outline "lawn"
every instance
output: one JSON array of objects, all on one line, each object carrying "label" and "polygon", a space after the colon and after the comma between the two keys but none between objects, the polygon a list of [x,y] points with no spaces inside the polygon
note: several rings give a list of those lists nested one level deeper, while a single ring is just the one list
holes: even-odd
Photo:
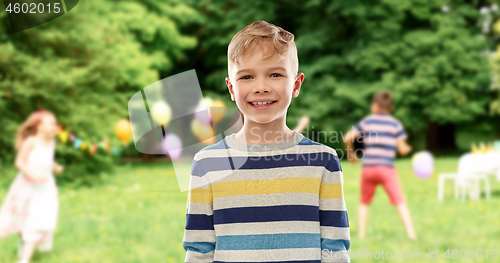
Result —
[{"label": "lawn", "polygon": [[[171,165],[167,163],[156,163],[152,164],[130,164],[119,167],[116,174],[106,179],[104,184],[90,189],[73,189],[66,187],[59,187],[61,205],[58,228],[53,251],[45,254],[37,253],[33,259],[32,263],[98,262],[102,263],[113,262],[122,263],[135,262],[183,262],[184,252],[182,245],[187,193],[179,192],[175,175]],[[445,201],[437,202],[437,174],[441,172],[456,171],[457,158],[436,159],[435,175],[425,181],[416,177],[412,173],[410,159],[397,160],[396,164],[405,195],[412,215],[419,239],[415,241],[408,240],[396,211],[389,203],[387,195],[380,186],[377,190],[370,213],[366,239],[361,240],[356,237],[357,208],[359,196],[359,179],[361,166],[343,162],[345,196],[351,228],[352,252],[372,252],[373,259],[358,254],[351,262],[366,262],[375,261],[376,252],[383,252],[385,259],[390,251],[392,260],[382,259],[376,260],[382,262],[405,261],[397,258],[398,253],[415,252],[412,256],[417,257],[420,251],[422,256],[421,262],[428,262],[428,252],[439,252],[438,257],[431,262],[471,262],[471,259],[452,259],[452,249],[467,249],[467,255],[462,251],[462,257],[474,257],[474,262],[482,262],[491,261],[492,249],[500,249],[500,182],[492,181],[492,200],[468,201],[464,202],[452,199],[451,182],[447,185]],[[12,236],[0,243],[0,263],[16,262],[17,236]],[[9,184],[16,172],[11,169],[3,167],[3,172],[0,181],[0,201],[4,198]],[[477,259],[476,251],[472,256],[469,249],[482,250],[482,259]],[[450,248],[450,258],[445,258],[445,251]],[[485,258],[488,249],[489,261]]]}]

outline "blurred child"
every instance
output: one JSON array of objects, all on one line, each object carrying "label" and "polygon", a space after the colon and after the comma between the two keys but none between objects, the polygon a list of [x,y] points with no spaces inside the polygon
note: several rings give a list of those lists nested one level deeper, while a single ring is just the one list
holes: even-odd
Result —
[{"label": "blurred child", "polygon": [[390,199],[391,204],[396,207],[408,235],[410,239],[415,239],[416,237],[411,219],[393,162],[396,155],[396,150],[402,155],[408,154],[412,149],[406,142],[407,137],[403,127],[400,122],[389,114],[393,109],[392,98],[389,92],[385,91],[380,91],[374,95],[371,108],[372,114],[361,120],[344,138],[349,154],[349,159],[352,163],[356,163],[356,157],[354,153],[353,142],[358,136],[364,136],[364,155],[361,182],[361,195],[358,216],[359,230],[358,235],[361,239],[365,236],[365,232],[368,216],[369,205],[374,195],[377,185],[380,184],[384,187]]},{"label": "blurred child", "polygon": [[57,187],[53,173],[59,173],[63,172],[63,167],[54,162],[55,139],[57,122],[54,114],[41,108],[38,112],[32,113],[29,117],[19,128],[16,135],[15,146],[18,151],[15,162],[15,166],[19,171],[7,194],[0,211],[0,237],[4,239],[10,234],[15,233],[19,234],[20,244],[18,255],[21,259],[20,263],[28,263],[36,247],[42,252],[51,250],[53,243],[53,234],[56,228],[58,209],[59,208]]}]

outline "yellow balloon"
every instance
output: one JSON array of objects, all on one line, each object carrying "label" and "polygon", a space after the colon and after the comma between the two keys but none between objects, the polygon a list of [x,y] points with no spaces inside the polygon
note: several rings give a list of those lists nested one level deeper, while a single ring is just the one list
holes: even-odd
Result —
[{"label": "yellow balloon", "polygon": [[203,106],[208,108],[211,107],[211,106],[213,102],[213,100],[211,98],[207,97],[206,98],[202,98],[199,103],[200,106]]},{"label": "yellow balloon", "polygon": [[85,142],[82,142],[82,144],[80,148],[81,150],[85,150],[87,147],[87,142],[83,141]]},{"label": "yellow balloon", "polygon": [[210,107],[211,107],[210,109],[213,122],[218,122],[224,117],[226,110],[224,102],[220,100],[215,100]]},{"label": "yellow balloon", "polygon": [[115,128],[115,132],[118,138],[124,143],[128,142],[132,136],[132,132],[129,120],[125,119],[121,119],[116,125]]},{"label": "yellow balloon", "polygon": [[166,102],[162,101],[157,101],[159,102],[154,103],[151,112],[153,120],[159,124],[164,124],[165,128],[168,124],[171,118],[172,114],[172,112],[169,106]]},{"label": "yellow balloon", "polygon": [[61,131],[59,134],[59,136],[60,140],[64,143],[66,143],[69,135],[67,131]]},{"label": "yellow balloon", "polygon": [[193,119],[191,123],[191,130],[201,142],[203,142],[207,144],[212,144],[214,139],[214,137],[212,129],[210,125],[205,125],[200,122],[196,119]]}]

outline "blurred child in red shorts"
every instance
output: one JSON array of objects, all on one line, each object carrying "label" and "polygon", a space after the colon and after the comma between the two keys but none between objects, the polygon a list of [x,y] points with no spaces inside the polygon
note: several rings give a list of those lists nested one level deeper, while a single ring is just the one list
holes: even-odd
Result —
[{"label": "blurred child in red shorts", "polygon": [[403,127],[400,122],[389,114],[392,110],[392,97],[388,91],[380,91],[374,95],[371,108],[372,114],[362,119],[344,138],[349,154],[349,160],[354,163],[356,162],[353,145],[354,140],[359,136],[363,136],[364,140],[364,154],[361,181],[361,190],[360,205],[358,215],[359,230],[358,235],[362,239],[365,235],[369,207],[376,189],[377,185],[381,184],[389,196],[391,204],[396,207],[407,233],[409,238],[416,239],[416,235],[413,226],[411,218],[393,162],[396,155],[396,150],[402,155],[408,154],[412,149],[406,142],[407,137]]}]

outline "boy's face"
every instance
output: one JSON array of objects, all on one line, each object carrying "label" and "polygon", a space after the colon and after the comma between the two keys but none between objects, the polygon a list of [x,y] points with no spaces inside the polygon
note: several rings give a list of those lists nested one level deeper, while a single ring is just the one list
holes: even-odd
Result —
[{"label": "boy's face", "polygon": [[229,61],[229,77],[226,78],[226,82],[233,101],[235,101],[239,109],[245,116],[245,122],[250,121],[258,123],[269,123],[281,118],[285,118],[292,97],[297,97],[304,78],[304,74],[300,73],[296,75],[292,70],[291,60],[288,56],[278,61],[277,56],[263,60],[263,52],[258,48],[255,52],[251,52],[242,58],[240,64],[235,64]]}]

